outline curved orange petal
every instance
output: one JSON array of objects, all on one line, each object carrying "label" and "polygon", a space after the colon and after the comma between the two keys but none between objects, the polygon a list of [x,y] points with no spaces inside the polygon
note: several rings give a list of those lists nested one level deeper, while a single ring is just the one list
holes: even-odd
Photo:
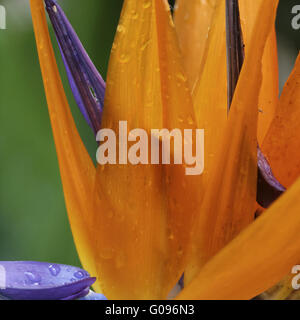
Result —
[{"label": "curved orange petal", "polygon": [[279,106],[274,119],[264,141],[263,150],[265,153],[272,166],[273,172],[280,182],[287,187],[294,183],[300,174],[300,111],[299,107],[300,99],[300,56],[299,54],[294,68],[284,88],[280,98]]},{"label": "curved orange petal", "polygon": [[[276,31],[274,26],[272,31],[268,38],[265,48],[262,63],[262,71],[263,77],[258,106],[259,111],[258,124],[258,141],[260,145],[262,144],[266,134],[274,117],[276,109],[278,105],[279,89],[278,61]],[[245,54],[247,55],[250,42],[255,23],[256,15],[263,0],[245,0],[240,2],[240,8],[241,22],[245,45]]]},{"label": "curved orange petal", "polygon": [[[195,187],[195,178],[185,178],[185,166],[133,165],[123,164],[98,166],[96,198],[98,208],[103,208],[105,213],[97,216],[99,228],[97,264],[102,281],[104,292],[110,299],[158,299],[165,298],[184,270],[186,246],[189,241],[191,219],[197,207],[196,195],[199,189]],[[143,128],[150,135],[150,129],[195,128],[192,100],[183,70],[174,28],[167,2],[159,0],[146,1],[134,0],[125,0],[124,5],[111,56],[109,67],[106,98],[103,119],[103,127],[113,129],[118,133],[120,120],[127,121],[126,133],[135,128]],[[125,145],[118,142],[118,148]]]},{"label": "curved orange petal", "polygon": [[174,18],[176,29],[183,58],[185,70],[186,70],[191,89],[193,88],[196,81],[199,76],[208,36],[209,28],[210,28],[215,7],[217,0],[177,0],[174,14]]},{"label": "curved orange petal", "polygon": [[[258,112],[257,107],[262,80],[261,65],[265,44],[275,19],[276,0],[270,0],[262,2],[249,49],[250,54],[246,55],[245,60],[233,100],[229,117],[222,141],[218,149],[218,153],[212,166],[198,221],[195,225],[193,236],[192,260],[187,273],[187,281],[189,282],[207,261],[221,249],[254,219],[254,215],[256,203],[257,173],[257,122]],[[260,20],[261,16],[265,16],[264,21]],[[263,12],[268,9],[268,16]]]},{"label": "curved orange petal", "polygon": [[180,299],[250,299],[270,288],[291,271],[293,266],[299,262],[300,239],[299,234],[300,222],[299,207],[300,179],[292,187],[267,210],[265,214],[260,217],[205,265],[196,278],[177,298]]},{"label": "curved orange petal", "polygon": [[[92,275],[96,275],[96,271],[94,263],[93,228],[91,223],[93,211],[92,202],[92,192],[94,185],[96,170],[84,146],[78,133],[71,114],[61,81],[55,59],[48,31],[43,2],[42,0],[30,0],[33,21],[39,57],[47,100],[59,164],[65,199],[72,231],[79,256],[83,265]],[[100,288],[97,283],[96,288]]]}]

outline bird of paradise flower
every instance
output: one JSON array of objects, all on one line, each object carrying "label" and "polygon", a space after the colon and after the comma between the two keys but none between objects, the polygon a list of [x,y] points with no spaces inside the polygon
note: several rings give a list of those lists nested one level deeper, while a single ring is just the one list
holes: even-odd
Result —
[{"label": "bird of paradise flower", "polygon": [[[127,120],[129,129],[138,127],[149,131],[153,128],[205,129],[205,170],[202,176],[186,176],[184,165],[155,166],[147,165],[108,165],[95,167],[82,142],[71,115],[59,75],[47,27],[43,0],[30,0],[36,40],[71,228],[82,264],[93,275],[97,275],[96,289],[103,292],[110,299],[164,299],[181,276],[185,273],[185,287],[176,298],[181,299],[250,299],[270,288],[283,278],[299,260],[300,241],[298,234],[300,223],[298,199],[300,188],[297,148],[299,143],[294,135],[299,117],[297,110],[299,59],[278,102],[276,39],[274,28],[278,0],[240,1],[241,21],[245,45],[245,57],[231,103],[229,117],[227,113],[228,98],[227,81],[225,11],[238,1],[213,0],[207,1],[178,0],[174,26],[167,0],[125,0],[110,59],[103,111],[104,83],[94,68],[56,1],[46,0],[46,5],[57,35],[62,54],[76,100],[91,127],[97,132],[100,126],[116,130],[119,120]],[[255,221],[256,200],[265,198],[257,187],[257,164],[262,177],[277,191],[279,184],[268,178],[273,175],[257,150],[257,140],[271,163],[274,174],[289,189]]]}]

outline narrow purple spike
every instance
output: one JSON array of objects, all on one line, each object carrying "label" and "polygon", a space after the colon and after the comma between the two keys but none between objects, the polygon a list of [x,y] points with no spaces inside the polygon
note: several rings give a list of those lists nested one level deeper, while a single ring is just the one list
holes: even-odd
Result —
[{"label": "narrow purple spike", "polygon": [[81,112],[89,126],[93,129],[93,126],[91,122],[83,101],[81,97],[80,93],[78,89],[75,81],[72,74],[67,62],[64,54],[59,43],[58,41],[58,44],[59,48],[62,58],[66,71],[70,86],[75,100]]},{"label": "narrow purple spike", "polygon": [[91,126],[95,133],[101,128],[101,122],[102,110],[104,102],[105,90],[106,86],[104,81],[92,62],[80,41],[77,35],[60,6],[58,4],[55,0],[45,0],[46,8],[55,32],[63,59],[71,88],[75,99],[82,113],[90,126]]},{"label": "narrow purple spike", "polygon": [[14,300],[68,300],[80,298],[89,293],[89,287],[95,282],[96,278],[91,278],[87,271],[76,267],[65,265],[40,262],[26,261],[2,261],[0,264],[0,296]]}]

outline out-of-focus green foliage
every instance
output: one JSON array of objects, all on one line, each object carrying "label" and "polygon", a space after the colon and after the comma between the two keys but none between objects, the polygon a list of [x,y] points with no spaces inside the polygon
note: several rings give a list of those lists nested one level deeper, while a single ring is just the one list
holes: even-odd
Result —
[{"label": "out-of-focus green foliage", "polygon": [[[79,265],[67,219],[59,173],[39,67],[30,17],[28,0],[1,0],[0,4],[4,5],[7,11],[7,30],[0,30],[0,188],[0,260],[39,260]],[[59,0],[91,57],[105,78],[112,43],[123,0]],[[278,25],[281,80],[281,86],[290,72],[297,54],[297,43],[300,31],[293,31],[291,27],[291,7],[299,1],[280,0]],[[60,57],[55,46],[61,72],[71,107],[80,132],[93,158],[95,158],[95,139],[76,107],[68,86]]]}]

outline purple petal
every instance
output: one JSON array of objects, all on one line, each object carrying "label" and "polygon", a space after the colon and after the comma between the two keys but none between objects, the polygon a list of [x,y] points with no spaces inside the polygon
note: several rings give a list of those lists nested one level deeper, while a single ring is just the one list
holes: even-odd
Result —
[{"label": "purple petal", "polygon": [[88,288],[84,289],[84,290],[80,292],[67,297],[60,300],[72,300],[81,299],[88,295],[90,290],[88,289],[90,288]]},{"label": "purple petal", "polygon": [[78,37],[61,8],[55,0],[45,0],[46,8],[54,29],[60,48],[71,88],[76,101],[82,113],[87,120],[88,124],[92,127],[95,133],[101,128],[101,119],[105,93],[105,83],[86,52]]},{"label": "purple petal", "polygon": [[78,89],[75,81],[69,67],[62,49],[59,43],[58,41],[58,43],[59,48],[62,58],[63,62],[65,66],[66,71],[70,86],[75,100],[80,110],[89,126],[93,129],[93,126],[91,122],[83,101],[81,97],[80,93]]},{"label": "purple petal", "polygon": [[107,299],[103,294],[99,294],[95,293],[94,292],[90,290],[88,294],[83,297],[77,300],[107,300]]},{"label": "purple petal", "polygon": [[27,261],[4,261],[0,263],[0,295],[7,298],[15,300],[60,300],[75,297],[82,297],[84,293],[88,294],[89,287],[94,283],[96,279],[90,277],[87,271],[76,267],[66,265]]}]

